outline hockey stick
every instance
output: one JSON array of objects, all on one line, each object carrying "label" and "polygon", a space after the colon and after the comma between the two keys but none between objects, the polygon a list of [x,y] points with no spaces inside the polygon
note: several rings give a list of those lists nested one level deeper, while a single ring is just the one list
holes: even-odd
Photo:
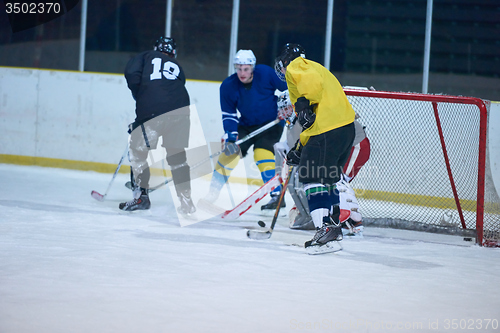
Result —
[{"label": "hockey stick", "polygon": [[[241,139],[237,140],[235,144],[239,145],[261,133],[277,124],[282,120],[276,119],[272,121],[250,133]],[[196,169],[204,164],[208,161],[222,154],[224,151],[219,151],[198,162],[189,168],[191,170]],[[156,186],[149,189],[151,192],[167,184],[172,181],[172,178],[168,178],[162,183]],[[174,170],[180,167],[176,166],[169,170]],[[126,187],[129,187],[126,182]]]},{"label": "hockey stick", "polygon": [[[284,179],[286,179],[288,175],[288,170],[285,166],[286,160],[283,160],[282,170],[281,174],[277,174],[267,182],[245,199],[241,202],[235,207],[229,210],[226,210],[221,216],[222,219],[227,219],[229,220],[238,218],[249,210],[262,199],[268,195],[268,193],[280,186]],[[258,221],[260,226],[265,227],[265,225],[262,221]]]},{"label": "hockey stick", "polygon": [[221,216],[222,219],[231,220],[238,218],[245,213],[250,209],[262,199],[268,195],[269,193],[280,185],[282,181],[280,175],[276,175],[263,185],[240,203],[235,207],[229,210],[226,210]]},{"label": "hockey stick", "polygon": [[[252,138],[270,128],[277,124],[281,121],[280,119],[276,119],[259,128],[240,139],[235,142],[236,145],[239,145],[248,140]],[[209,156],[208,157],[192,166],[191,169],[194,169],[202,165],[211,159],[220,155],[224,152],[223,151],[219,151]]]},{"label": "hockey stick", "polygon": [[117,167],[113,175],[111,180],[108,185],[108,186],[104,195],[101,194],[94,190],[91,192],[91,196],[95,199],[99,201],[104,201],[111,187],[124,160],[128,153],[129,149],[129,144],[127,143],[126,149],[121,157]]},{"label": "hockey stick", "polygon": [[[285,195],[287,186],[291,177],[292,173],[292,166],[290,166],[288,175],[284,185],[282,189],[275,213],[270,227],[268,231],[252,230],[247,230],[247,237],[249,238],[258,240],[269,239],[271,236],[278,218],[279,212],[281,207],[281,203]],[[259,221],[259,225],[260,225],[262,221]]]}]

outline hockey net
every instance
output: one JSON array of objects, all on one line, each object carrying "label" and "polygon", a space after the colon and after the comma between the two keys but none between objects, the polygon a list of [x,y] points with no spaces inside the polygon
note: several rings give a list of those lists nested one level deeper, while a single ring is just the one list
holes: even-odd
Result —
[{"label": "hockey net", "polygon": [[370,158],[353,181],[365,225],[370,225],[462,235],[469,239],[475,238],[478,245],[499,247],[500,242],[500,201],[491,174],[487,142],[487,123],[490,102],[476,98],[453,96],[387,92],[351,89],[345,89],[346,95],[357,113],[371,143]]}]

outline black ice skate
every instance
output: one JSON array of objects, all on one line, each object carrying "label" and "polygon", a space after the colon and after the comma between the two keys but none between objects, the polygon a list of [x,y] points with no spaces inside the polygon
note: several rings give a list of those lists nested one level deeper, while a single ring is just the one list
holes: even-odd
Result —
[{"label": "black ice skate", "polygon": [[[266,204],[261,206],[261,211],[275,211],[278,205],[279,197],[280,199],[280,194],[278,193],[271,193],[271,200]],[[280,208],[282,208],[286,207],[286,204],[284,198],[283,198],[281,202],[281,204]]]},{"label": "black ice skate", "polygon": [[317,254],[329,252],[334,252],[342,250],[342,248],[339,242],[343,239],[342,230],[340,223],[336,223],[331,217],[327,216],[323,218],[323,223],[322,227],[318,228],[317,227],[317,231],[312,240],[306,242],[304,246],[309,254]]},{"label": "black ice skate", "polygon": [[133,200],[119,204],[119,208],[122,210],[126,211],[145,210],[149,209],[151,204],[149,198],[147,194],[141,194],[138,198],[134,198]]},{"label": "black ice skate", "polygon": [[196,213],[196,207],[195,207],[190,194],[190,190],[188,190],[181,192],[178,196],[179,200],[181,204],[182,205],[177,208],[178,213],[185,215],[189,215],[194,213],[195,211]]}]

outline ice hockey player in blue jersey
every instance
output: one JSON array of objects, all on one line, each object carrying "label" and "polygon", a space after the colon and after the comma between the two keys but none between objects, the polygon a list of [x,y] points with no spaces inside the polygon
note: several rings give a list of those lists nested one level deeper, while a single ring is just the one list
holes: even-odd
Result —
[{"label": "ice hockey player in blue jersey", "polygon": [[[223,186],[227,181],[231,172],[236,166],[240,158],[246,156],[249,149],[253,145],[254,155],[254,160],[258,167],[264,184],[275,175],[275,165],[273,145],[279,141],[283,132],[284,122],[279,123],[256,136],[238,145],[234,142],[278,118],[276,90],[283,91],[287,89],[286,82],[280,81],[272,67],[261,64],[256,65],[256,58],[252,50],[239,50],[234,59],[234,64],[236,72],[224,80],[220,87],[220,102],[222,113],[222,120],[225,133],[224,138],[224,152],[220,156],[213,173],[208,196],[201,200],[202,205],[204,200],[212,203],[216,201]],[[271,193],[271,201],[260,208],[263,210],[274,210],[277,206],[280,188]]]}]

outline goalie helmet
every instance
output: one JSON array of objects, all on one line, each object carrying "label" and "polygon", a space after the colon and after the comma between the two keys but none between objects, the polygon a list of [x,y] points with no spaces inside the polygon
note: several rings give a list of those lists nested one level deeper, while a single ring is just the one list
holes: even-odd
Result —
[{"label": "goalie helmet", "polygon": [[290,63],[292,61],[298,57],[306,58],[305,49],[299,44],[287,43],[283,48],[281,53],[275,60],[275,71],[278,77],[283,81],[285,81],[285,75],[282,70],[287,67]]},{"label": "goalie helmet", "polygon": [[277,105],[279,110],[280,109],[287,108],[287,107],[292,105],[290,100],[288,90],[283,91],[278,97]]},{"label": "goalie helmet", "polygon": [[155,44],[154,49],[155,50],[165,53],[175,58],[177,57],[176,47],[176,43],[174,38],[170,37],[164,37],[162,36],[157,40]]},{"label": "goalie helmet", "polygon": [[286,120],[287,126],[292,127],[293,125],[293,119],[295,114],[294,111],[293,106],[290,100],[288,90],[286,90],[278,96],[277,106],[278,110],[278,118],[282,120]]},{"label": "goalie helmet", "polygon": [[251,65],[253,69],[254,68],[256,63],[256,58],[252,50],[239,50],[236,54],[233,62],[235,66],[238,65]]}]

